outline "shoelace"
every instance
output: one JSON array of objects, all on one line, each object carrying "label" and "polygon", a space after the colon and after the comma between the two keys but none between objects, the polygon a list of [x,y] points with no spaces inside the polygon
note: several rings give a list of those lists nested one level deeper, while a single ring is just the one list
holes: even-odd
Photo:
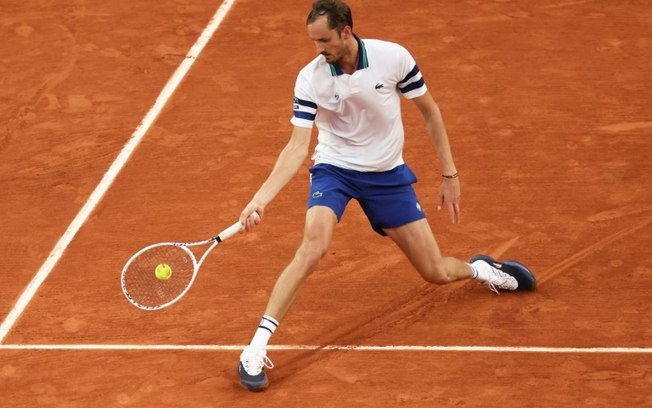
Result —
[{"label": "shoelace", "polygon": [[500,295],[500,294],[499,290],[495,287],[494,283],[490,281],[486,282],[485,281],[485,285],[491,290],[497,294]]},{"label": "shoelace", "polygon": [[270,368],[271,370],[274,366],[272,362],[263,352],[249,351],[245,351],[242,359],[241,360],[243,367],[248,374],[253,376],[257,375],[261,373],[264,367]]},{"label": "shoelace", "polygon": [[486,282],[485,283],[488,288],[497,294],[500,295],[499,289],[516,289],[516,286],[513,287],[513,282],[515,279],[510,275],[495,269],[491,280]]}]

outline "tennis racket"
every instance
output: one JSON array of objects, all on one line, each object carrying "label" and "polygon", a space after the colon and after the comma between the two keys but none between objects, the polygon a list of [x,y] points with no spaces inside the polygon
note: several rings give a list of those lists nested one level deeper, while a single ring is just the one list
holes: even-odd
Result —
[{"label": "tennis racket", "polygon": [[[238,221],[212,238],[202,241],[188,243],[174,242],[164,242],[153,244],[143,248],[134,254],[124,265],[121,275],[121,284],[122,290],[128,301],[135,306],[144,310],[159,310],[174,304],[186,294],[194,282],[202,264],[211,251],[220,243],[238,233],[243,225]],[[191,249],[203,246],[207,247],[199,259],[199,261]],[[164,276],[157,276],[156,268],[165,264],[166,273],[172,271]]]}]

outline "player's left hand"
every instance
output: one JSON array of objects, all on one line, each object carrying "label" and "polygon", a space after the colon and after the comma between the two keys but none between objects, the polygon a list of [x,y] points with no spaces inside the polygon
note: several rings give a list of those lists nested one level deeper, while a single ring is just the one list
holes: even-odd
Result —
[{"label": "player's left hand", "polygon": [[437,210],[440,211],[445,206],[448,210],[451,222],[454,224],[460,224],[460,206],[461,190],[459,178],[450,179],[444,178],[438,192]]}]

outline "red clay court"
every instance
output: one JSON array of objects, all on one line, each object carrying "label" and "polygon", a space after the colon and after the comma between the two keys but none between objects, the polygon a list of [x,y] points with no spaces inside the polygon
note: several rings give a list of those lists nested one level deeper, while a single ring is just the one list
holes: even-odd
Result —
[{"label": "red clay court", "polygon": [[120,291],[120,270],[129,256],[144,245],[165,240],[194,241],[209,237],[232,224],[270,170],[289,133],[295,75],[315,54],[304,27],[310,1],[209,0],[27,2],[4,0],[1,14],[0,121],[1,253],[4,276],[0,289],[0,402],[7,407],[485,407],[652,407],[652,174],[652,96],[652,4],[648,1],[494,1],[350,0],[357,35],[399,42],[411,51],[443,113],[462,180],[462,224],[453,226],[434,206],[441,171],[417,109],[405,103],[406,160],[420,178],[416,188],[444,253],[466,259],[478,252],[524,261],[536,273],[540,285],[535,293],[493,293],[474,282],[437,287],[423,282],[391,241],[374,234],[356,203],[351,204],[336,232],[331,251],[307,283],[271,343],[270,389],[258,395],[239,387],[235,368],[240,350],[251,336],[279,271],[288,262],[301,237],[310,162],[267,209],[263,224],[252,233],[231,238],[210,255],[191,290],[179,303],[156,313],[131,307]]}]

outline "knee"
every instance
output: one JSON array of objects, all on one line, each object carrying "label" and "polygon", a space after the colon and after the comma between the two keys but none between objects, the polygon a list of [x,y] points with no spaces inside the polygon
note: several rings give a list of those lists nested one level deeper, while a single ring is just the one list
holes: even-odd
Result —
[{"label": "knee", "polygon": [[325,255],[327,251],[327,247],[316,242],[311,240],[304,240],[298,250],[296,256],[306,267],[306,268],[310,273],[316,268],[320,261]]},{"label": "knee", "polygon": [[452,282],[457,279],[455,279],[448,273],[446,268],[443,262],[433,262],[425,271],[420,271],[423,279],[428,282],[439,285],[444,285]]}]

